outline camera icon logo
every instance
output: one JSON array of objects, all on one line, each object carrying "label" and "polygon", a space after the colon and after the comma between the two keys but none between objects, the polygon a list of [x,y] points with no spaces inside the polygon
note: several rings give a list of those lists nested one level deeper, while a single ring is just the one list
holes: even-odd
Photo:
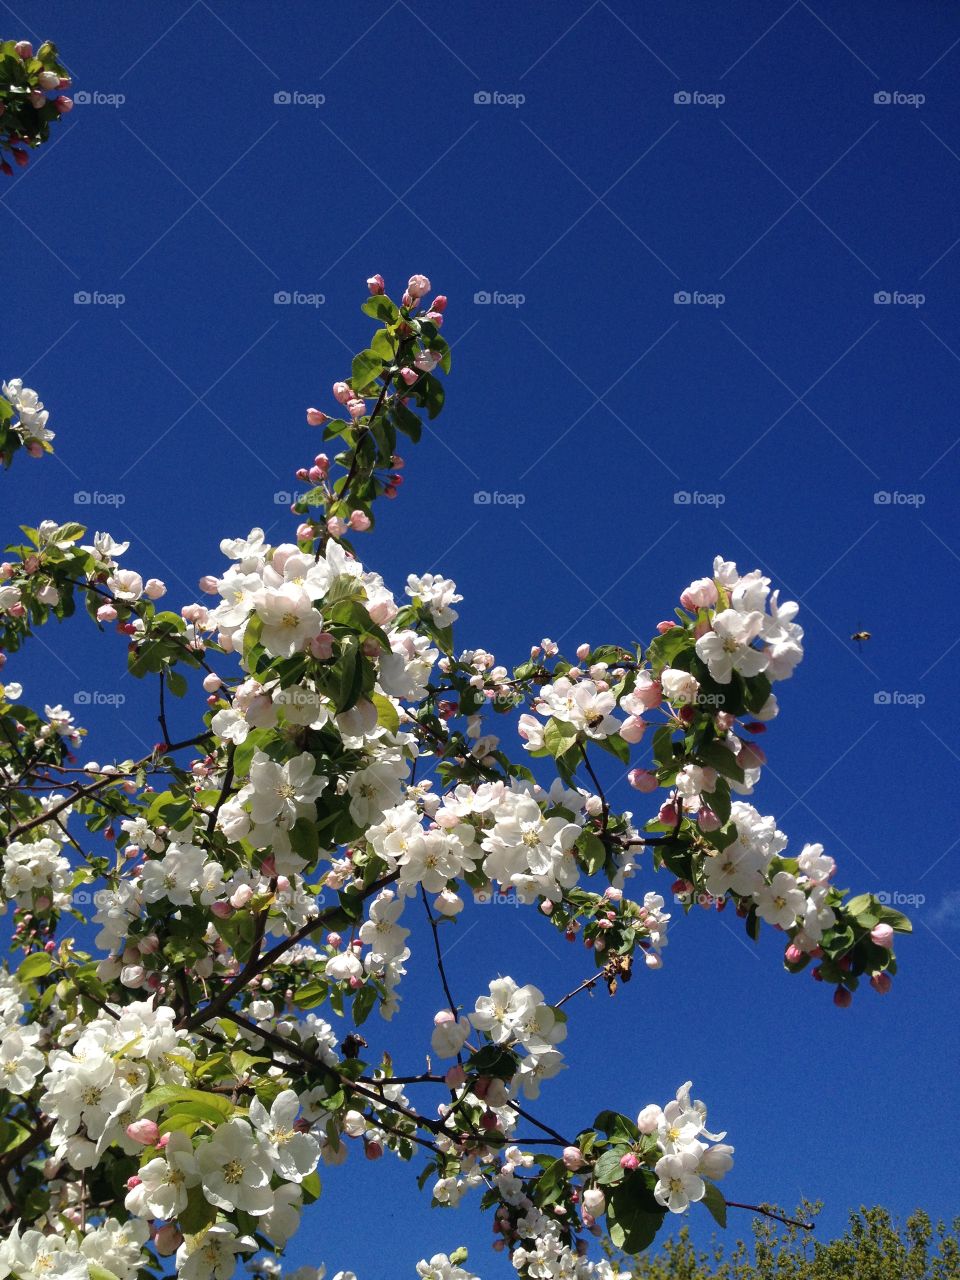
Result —
[{"label": "camera icon logo", "polygon": [[74,503],[78,505],[89,505],[91,502],[91,493],[88,491],[76,491],[73,496]]},{"label": "camera icon logo", "polygon": [[475,491],[473,498],[474,503],[478,505],[487,505],[491,504],[492,498],[490,491]]},{"label": "camera icon logo", "polygon": [[281,305],[289,305],[292,300],[291,294],[288,291],[282,290],[274,293],[274,304]]},{"label": "camera icon logo", "polygon": [[85,690],[78,690],[74,695],[74,704],[80,706],[90,705],[91,701],[92,701],[90,692]]},{"label": "camera icon logo", "polygon": [[483,290],[475,292],[473,300],[475,304],[482,305],[487,305],[491,303],[492,299],[492,296],[488,291]]},{"label": "camera icon logo", "polygon": [[274,103],[280,105],[289,105],[292,101],[292,94],[288,91],[278,91],[274,93],[273,98]]},{"label": "camera icon logo", "polygon": [[492,101],[492,94],[488,91],[477,91],[473,96],[473,100],[476,105],[490,105]]},{"label": "camera icon logo", "polygon": [[876,491],[873,498],[875,505],[890,505],[892,501],[892,494],[888,491]]},{"label": "camera icon logo", "polygon": [[80,90],[73,95],[74,103],[80,105],[88,105],[92,101],[90,92],[85,90]]},{"label": "camera icon logo", "polygon": [[689,505],[691,502],[691,493],[688,491],[676,491],[673,496],[674,505]]},{"label": "camera icon logo", "polygon": [[887,105],[891,103],[892,100],[890,91],[878,91],[874,93],[873,98],[874,104],[881,105]]},{"label": "camera icon logo", "polygon": [[890,705],[892,701],[892,695],[887,691],[881,691],[883,690],[875,692],[873,701],[875,705]]},{"label": "camera icon logo", "polygon": [[692,98],[690,91],[678,91],[674,93],[673,100],[676,105],[690,105]]},{"label": "camera icon logo", "polygon": [[873,300],[875,305],[888,305],[892,303],[892,296],[890,292],[883,290],[874,293]]},{"label": "camera icon logo", "polygon": [[690,292],[683,290],[674,293],[673,299],[674,304],[681,305],[691,304],[692,298]]},{"label": "camera icon logo", "polygon": [[74,293],[73,300],[75,305],[89,305],[92,300],[91,295],[88,291],[82,290]]}]

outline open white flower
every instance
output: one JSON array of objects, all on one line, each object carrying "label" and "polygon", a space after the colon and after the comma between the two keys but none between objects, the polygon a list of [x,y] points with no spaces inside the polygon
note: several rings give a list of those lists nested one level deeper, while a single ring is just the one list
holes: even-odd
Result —
[{"label": "open white flower", "polygon": [[296,1127],[300,1106],[297,1094],[290,1088],[278,1094],[268,1112],[258,1098],[254,1098],[250,1107],[250,1120],[270,1157],[275,1171],[288,1181],[299,1183],[315,1169],[319,1161],[320,1150],[318,1141],[311,1134],[298,1131]]},{"label": "open white flower", "polygon": [[689,1149],[665,1155],[658,1160],[655,1167],[658,1180],[654,1188],[654,1195],[657,1201],[673,1213],[682,1213],[693,1203],[702,1199],[706,1190],[704,1182],[697,1171],[700,1163],[700,1150]]},{"label": "open white flower", "polygon": [[270,1187],[273,1162],[268,1148],[245,1120],[235,1118],[221,1125],[212,1137],[197,1148],[197,1163],[205,1197],[213,1204],[227,1211],[239,1209],[256,1216],[267,1213],[273,1205],[273,1193]]},{"label": "open white flower", "polygon": [[196,1185],[201,1178],[191,1139],[183,1131],[175,1130],[169,1133],[163,1156],[154,1158],[138,1170],[139,1184],[129,1191],[124,1202],[127,1211],[142,1217],[172,1219],[187,1208],[189,1188]]}]

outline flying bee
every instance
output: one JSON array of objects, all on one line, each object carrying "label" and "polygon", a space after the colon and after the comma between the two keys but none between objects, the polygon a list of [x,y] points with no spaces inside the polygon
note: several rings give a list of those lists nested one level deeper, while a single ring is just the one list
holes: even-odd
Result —
[{"label": "flying bee", "polygon": [[871,633],[866,630],[858,630],[852,634],[851,639],[858,643],[858,649],[862,648],[862,643],[871,639]]}]

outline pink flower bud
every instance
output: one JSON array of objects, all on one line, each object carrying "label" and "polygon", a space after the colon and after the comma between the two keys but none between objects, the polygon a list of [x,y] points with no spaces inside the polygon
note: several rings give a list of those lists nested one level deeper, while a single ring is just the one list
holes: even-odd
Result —
[{"label": "pink flower bud", "polygon": [[871,987],[880,994],[887,994],[890,990],[892,986],[892,981],[888,973],[878,971],[871,976],[870,981]]},{"label": "pink flower bud", "polygon": [[115,607],[111,604],[105,604],[98,607],[96,614],[97,620],[101,622],[111,622],[115,621],[118,615]]},{"label": "pink flower bud", "polygon": [[447,306],[448,300],[446,295],[437,295],[430,305],[430,310],[433,312],[443,313]]},{"label": "pink flower bud", "polygon": [[31,106],[38,110],[42,108],[46,102],[46,98],[44,92],[39,88],[30,91],[28,95]]},{"label": "pink flower bud", "polygon": [[894,940],[894,930],[889,924],[881,923],[876,926],[871,930],[870,937],[872,942],[876,945],[888,950],[892,949]]},{"label": "pink flower bud", "polygon": [[172,1256],[183,1242],[183,1236],[178,1227],[172,1223],[168,1223],[157,1231],[154,1237],[154,1244],[158,1253],[162,1256]]},{"label": "pink flower bud", "polygon": [[352,529],[356,531],[365,531],[369,530],[371,523],[369,516],[361,510],[356,510],[350,513],[349,522]]},{"label": "pink flower bud", "polygon": [[385,291],[385,285],[384,278],[379,273],[367,278],[366,284],[371,295],[382,295]]},{"label": "pink flower bud", "polygon": [[574,1172],[583,1167],[585,1163],[585,1159],[579,1147],[573,1146],[567,1146],[563,1150],[561,1159],[564,1165],[569,1171]]},{"label": "pink flower bud", "polygon": [[702,805],[697,818],[699,828],[703,831],[708,832],[717,830],[722,825],[718,816],[708,805]]},{"label": "pink flower bud", "polygon": [[661,634],[664,634],[677,627],[677,623],[669,620],[659,622],[656,626],[656,630]]},{"label": "pink flower bud", "polygon": [[234,909],[228,901],[216,901],[211,906],[211,911],[214,916],[219,919],[229,919],[234,913]]},{"label": "pink flower bud", "polygon": [[159,1135],[159,1129],[155,1121],[148,1119],[140,1119],[126,1126],[126,1134],[132,1140],[144,1146],[154,1145]]},{"label": "pink flower bud", "polygon": [[248,905],[254,896],[252,888],[248,885],[242,883],[232,894],[230,900],[230,905],[237,909],[242,909]]},{"label": "pink flower bud", "polygon": [[160,598],[166,594],[167,590],[166,586],[163,581],[155,578],[149,578],[145,584],[144,591],[145,595],[151,600],[155,600]]},{"label": "pink flower bud", "polygon": [[847,1008],[852,1004],[853,996],[851,991],[842,986],[838,986],[833,997],[833,1001],[836,1006],[842,1008]]},{"label": "pink flower bud", "polygon": [[312,541],[315,536],[315,531],[313,525],[305,522],[299,525],[296,532],[296,537],[298,542]]},{"label": "pink flower bud", "polygon": [[425,276],[421,274],[415,274],[410,277],[407,287],[407,292],[414,301],[419,300],[425,293],[429,292],[431,287],[429,279]]},{"label": "pink flower bud", "polygon": [[619,1163],[621,1168],[628,1170],[633,1170],[639,1167],[640,1162],[638,1156],[632,1152],[628,1152],[622,1156]]},{"label": "pink flower bud", "polygon": [[803,953],[799,947],[792,943],[785,948],[785,960],[789,963],[794,964],[800,961],[803,957]]},{"label": "pink flower bud", "polygon": [[366,1159],[373,1161],[381,1158],[383,1154],[383,1147],[381,1143],[374,1141],[365,1141],[364,1146],[364,1152]]},{"label": "pink flower bud", "polygon": [[310,651],[313,657],[320,661],[326,661],[332,656],[334,640],[333,634],[322,632],[311,638],[309,645]]},{"label": "pink flower bud", "polygon": [[650,793],[656,790],[658,786],[658,780],[656,774],[644,769],[637,768],[630,771],[627,776],[627,780],[632,787],[642,793]]},{"label": "pink flower bud", "polygon": [[327,530],[332,537],[337,538],[341,537],[347,528],[346,522],[339,517],[333,516],[327,519],[326,524]]},{"label": "pink flower bud", "polygon": [[756,743],[744,743],[737,755],[737,762],[743,769],[754,769],[766,764],[767,760],[765,752]]},{"label": "pink flower bud", "polygon": [[306,420],[309,426],[318,427],[324,425],[328,419],[326,414],[314,407],[311,407],[306,409]]},{"label": "pink flower bud", "polygon": [[61,87],[61,78],[56,72],[45,70],[38,74],[38,83],[40,88],[45,91],[51,91]]},{"label": "pink flower bud", "polygon": [[342,935],[336,932],[327,933],[326,944],[334,948],[339,948],[342,943]]},{"label": "pink flower bud", "polygon": [[351,418],[356,421],[363,417],[366,411],[366,406],[365,401],[361,398],[351,398],[347,403],[346,407]]},{"label": "pink flower bud", "polygon": [[62,115],[67,114],[74,109],[74,101],[68,95],[60,95],[53,101],[58,114]]},{"label": "pink flower bud", "polygon": [[206,594],[217,594],[218,590],[218,578],[214,575],[209,574],[203,576],[199,579],[198,586],[199,590]]},{"label": "pink flower bud", "polygon": [[445,1075],[444,1080],[448,1087],[453,1088],[457,1088],[463,1085],[466,1078],[466,1074],[464,1068],[461,1064],[456,1064],[449,1069]]},{"label": "pink flower bud", "polygon": [[635,744],[641,741],[647,728],[647,724],[641,717],[635,716],[630,716],[621,726],[620,731],[620,735],[628,744]]},{"label": "pink flower bud", "polygon": [[408,386],[412,386],[418,379],[420,375],[415,369],[408,366],[400,369],[399,375]]},{"label": "pink flower bud", "polygon": [[30,60],[33,56],[33,47],[31,42],[24,40],[17,42],[15,46],[15,53],[23,60]]},{"label": "pink flower bud", "polygon": [[354,398],[354,393],[351,387],[344,381],[339,381],[333,384],[332,390],[334,398],[341,404],[346,405],[350,400]]},{"label": "pink flower bud", "polygon": [[434,1019],[434,1026],[441,1026],[456,1022],[457,1018],[453,1011],[449,1009],[442,1009],[435,1014]]},{"label": "pink flower bud", "polygon": [[133,1175],[128,1178],[125,1184],[128,1190],[132,1190],[141,1184],[142,1180],[136,1175]]},{"label": "pink flower bud", "polygon": [[321,481],[324,477],[324,473],[318,466],[311,466],[301,477],[298,472],[298,478],[304,479],[308,479],[315,484]]}]

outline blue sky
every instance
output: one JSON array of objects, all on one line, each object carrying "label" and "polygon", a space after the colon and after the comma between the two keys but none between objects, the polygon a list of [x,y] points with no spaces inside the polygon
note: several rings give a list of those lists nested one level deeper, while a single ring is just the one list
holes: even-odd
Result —
[{"label": "blue sky", "polygon": [[[399,586],[409,571],[442,570],[463,590],[459,640],[515,662],[545,634],[563,643],[643,640],[718,552],[766,572],[802,605],[808,655],[783,696],[757,801],[799,845],[820,839],[841,864],[840,883],[918,902],[892,995],[864,992],[843,1012],[808,977],[783,973],[775,936],[750,946],[724,916],[679,919],[661,973],[643,974],[612,1003],[599,994],[570,1008],[569,1071],[544,1097],[543,1114],[573,1132],[605,1104],[633,1112],[690,1078],[739,1151],[725,1191],[738,1201],[826,1199],[822,1234],[841,1229],[848,1208],[865,1202],[952,1215],[957,1207],[946,1165],[960,1137],[956,1043],[960,908],[953,812],[957,781],[958,469],[960,124],[957,109],[960,16],[943,4],[732,3],[461,3],[445,11],[401,0],[350,5],[208,1],[81,5],[0,3],[5,35],[54,39],[86,95],[30,168],[0,186],[0,227],[9,267],[2,375],[24,375],[51,408],[58,460],[20,465],[4,482],[5,526],[74,517],[133,541],[129,562],[167,580],[177,604],[195,598],[197,577],[220,566],[218,539],[262,524],[277,541],[293,529],[280,495],[319,445],[302,420],[365,343],[364,277],[379,270],[395,288],[421,270],[450,298],[445,335],[455,348],[446,412],[409,459],[402,499],[385,507],[364,558]],[[411,1274],[416,1259],[464,1241],[484,1278],[514,1273],[486,1249],[489,1226],[471,1207],[430,1215],[406,1168],[335,1169],[292,1255],[373,1276]],[[123,643],[78,622],[7,666],[32,701],[73,703],[79,689],[126,698],[121,708],[83,707],[88,757],[135,754],[156,739],[154,693],[124,676]],[[559,996],[590,972],[585,955],[508,907],[481,907],[457,926],[455,994],[469,1003],[498,970]],[[407,1045],[416,1054],[441,997],[435,972],[424,962],[407,983]],[[175,709],[175,731],[193,732],[186,704]],[[848,636],[862,627],[874,634],[860,652]]]}]

